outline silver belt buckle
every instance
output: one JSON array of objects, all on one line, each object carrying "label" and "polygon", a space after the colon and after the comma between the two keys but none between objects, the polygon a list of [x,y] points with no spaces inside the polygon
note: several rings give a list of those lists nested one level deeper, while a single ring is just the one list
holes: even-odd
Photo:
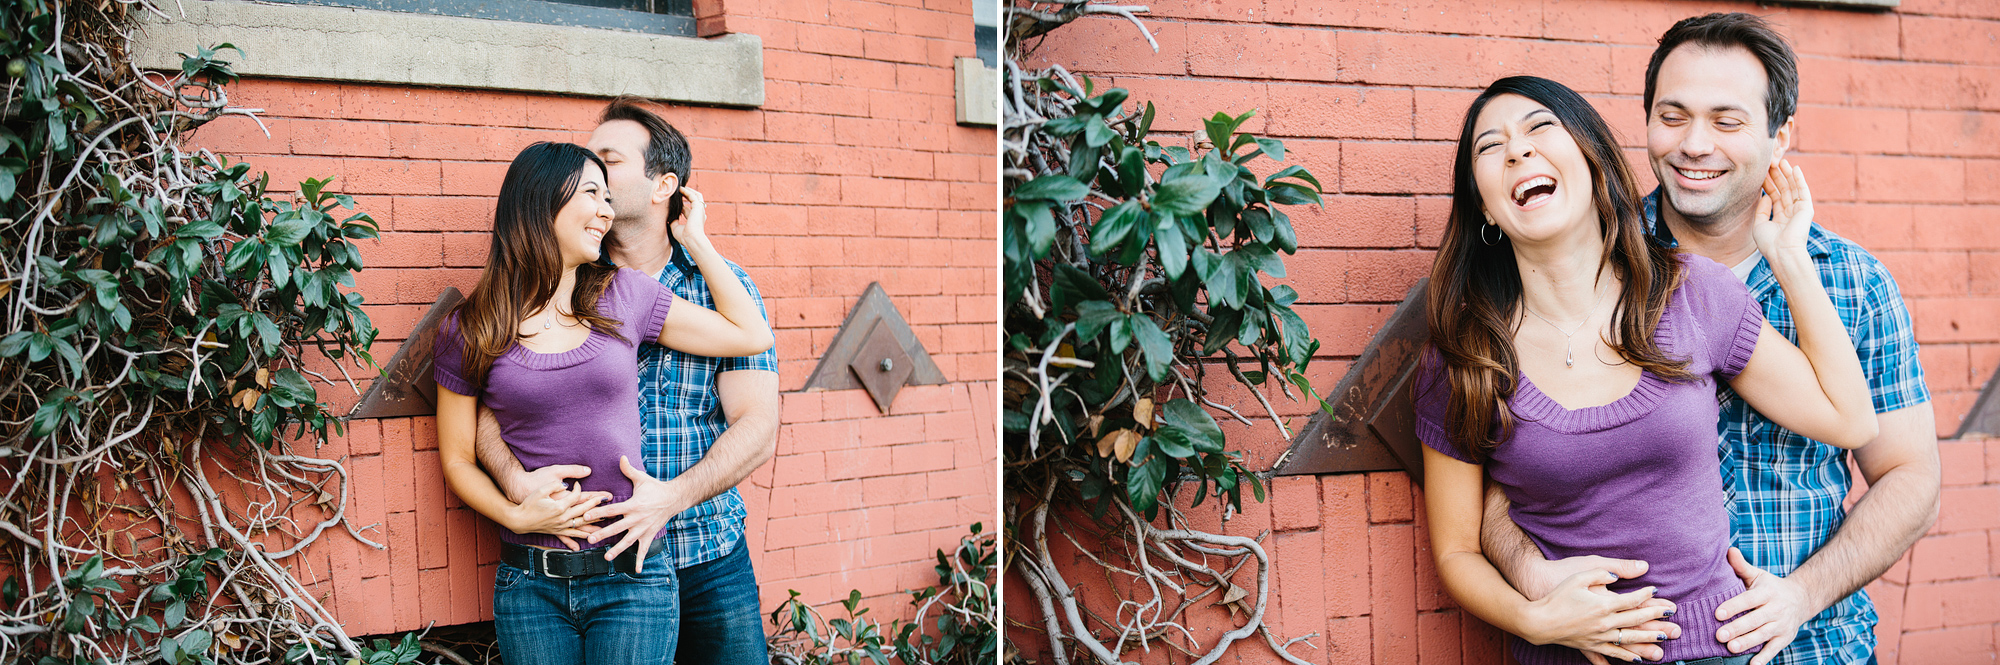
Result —
[{"label": "silver belt buckle", "polygon": [[536,550],[542,570],[542,574],[546,577],[560,579],[569,579],[574,576],[558,575],[553,573],[550,568],[549,561],[549,555],[557,552],[558,550],[542,548],[537,548]]}]

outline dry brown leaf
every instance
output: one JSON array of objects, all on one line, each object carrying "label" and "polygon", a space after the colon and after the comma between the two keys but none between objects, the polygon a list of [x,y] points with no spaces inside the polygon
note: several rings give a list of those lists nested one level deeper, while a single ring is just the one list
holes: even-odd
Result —
[{"label": "dry brown leaf", "polygon": [[1103,416],[1099,415],[1092,415],[1088,421],[1088,436],[1097,436],[1104,420]]},{"label": "dry brown leaf", "polygon": [[1141,398],[1136,401],[1133,411],[1133,419],[1137,422],[1140,427],[1150,429],[1153,423],[1154,401],[1150,398]]},{"label": "dry brown leaf", "polygon": [[256,403],[263,393],[254,388],[245,388],[235,393],[232,399],[232,403],[238,407],[245,410],[250,410],[254,409]]},{"label": "dry brown leaf", "polygon": [[1248,595],[1247,591],[1236,585],[1226,582],[1226,588],[1222,598],[1216,601],[1215,605],[1227,605],[1233,619],[1239,610],[1246,615],[1250,614],[1252,609],[1245,601]]},{"label": "dry brown leaf", "polygon": [[258,368],[256,375],[256,382],[260,388],[267,389],[271,386],[270,382],[272,374],[267,368]]},{"label": "dry brown leaf", "polygon": [[1239,586],[1229,583],[1224,591],[1223,597],[1216,602],[1219,604],[1225,604],[1234,603],[1247,597],[1247,591]]},{"label": "dry brown leaf", "polygon": [[1059,345],[1056,351],[1056,356],[1062,358],[1075,358],[1075,351],[1073,345],[1069,343],[1064,343]]},{"label": "dry brown leaf", "polygon": [[1119,430],[1107,433],[1097,440],[1096,450],[1099,457],[1109,457],[1115,449],[1115,444],[1118,437],[1121,432],[1126,430]]},{"label": "dry brown leaf", "polygon": [[1122,429],[1118,431],[1119,437],[1116,442],[1115,453],[1120,462],[1129,462],[1138,443],[1142,437],[1137,432],[1127,429]]}]

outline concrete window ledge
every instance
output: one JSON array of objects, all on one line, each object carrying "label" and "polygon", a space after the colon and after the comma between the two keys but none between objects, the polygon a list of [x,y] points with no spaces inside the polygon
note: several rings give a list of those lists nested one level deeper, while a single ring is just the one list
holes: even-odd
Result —
[{"label": "concrete window ledge", "polygon": [[955,75],[956,119],[959,124],[992,127],[998,123],[998,90],[999,86],[998,69],[986,66],[977,58],[960,57],[954,60]]},{"label": "concrete window ledge", "polygon": [[1902,0],[1769,0],[1774,4],[1824,8],[1833,9],[1884,10],[1897,8]]},{"label": "concrete window ledge", "polygon": [[[233,60],[235,70],[242,75],[541,92],[593,96],[637,95],[646,98],[715,105],[755,107],[764,103],[761,38],[745,33],[706,39],[456,17],[304,5],[254,3],[237,0],[183,0],[177,4],[186,14],[168,21],[148,15],[134,36],[134,49],[141,67],[171,70],[180,68],[181,54],[227,41],[243,48],[248,56]],[[164,9],[176,14],[174,3]]]}]

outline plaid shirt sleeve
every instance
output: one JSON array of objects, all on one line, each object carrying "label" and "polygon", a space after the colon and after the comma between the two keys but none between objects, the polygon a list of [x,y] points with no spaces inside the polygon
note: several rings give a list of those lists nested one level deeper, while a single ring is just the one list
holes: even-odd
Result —
[{"label": "plaid shirt sleeve", "polygon": [[[759,354],[747,357],[724,358],[718,371],[725,372],[739,370],[763,370],[775,372],[778,370],[774,347]],[[745,286],[756,305],[765,316],[767,323],[771,321],[769,311],[765,306],[758,288],[748,274],[739,266],[733,262],[727,262],[728,266],[732,269]]]},{"label": "plaid shirt sleeve", "polygon": [[1929,402],[1930,398],[1919,359],[1912,320],[1899,288],[1884,265],[1854,245],[1845,245],[1841,251],[1863,254],[1850,261],[1840,261],[1857,268],[1859,289],[1863,294],[1862,315],[1849,325],[1864,372],[1870,377],[1874,408],[1879,414]]}]

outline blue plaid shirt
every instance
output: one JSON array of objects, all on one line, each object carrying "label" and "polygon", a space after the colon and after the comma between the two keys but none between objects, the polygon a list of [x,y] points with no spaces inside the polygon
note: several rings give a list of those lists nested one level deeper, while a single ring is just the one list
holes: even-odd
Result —
[{"label": "blue plaid shirt", "polygon": [[[1779,576],[1789,576],[1839,529],[1845,517],[1844,500],[1851,484],[1847,451],[1801,436],[1764,418],[1724,384],[1719,395],[1721,410],[1719,425],[1721,469],[1728,497],[1734,543],[1750,563]],[[1806,244],[1823,282],[1856,347],[1879,414],[1929,402],[1910,316],[1891,274],[1877,259],[1857,245],[1814,224]],[[1782,665],[1867,662],[1875,648],[1878,616],[1866,591],[1860,589],[1806,622],[1774,663]],[[1797,343],[1797,331],[1784,295],[1767,262],[1760,261],[1745,280],[1753,297],[1764,305],[1766,318],[1776,331]],[[1656,238],[1677,247],[1670,230],[1658,223],[1658,191],[1645,198],[1646,217]]]},{"label": "blue plaid shirt", "polygon": [[[774,349],[748,358],[715,358],[691,355],[653,344],[641,345],[639,372],[639,400],[644,433],[643,454],[648,472],[656,478],[674,478],[698,463],[728,426],[718,398],[717,374],[737,370],[778,371]],[[720,558],[732,552],[742,541],[747,513],[740,493],[733,487],[677,515],[666,525],[665,547],[676,568],[684,568]],[[704,277],[679,246],[658,280],[686,301],[712,309],[714,302]],[[765,309],[757,287],[740,267],[732,262],[727,265],[738,275],[759,307]]]}]

